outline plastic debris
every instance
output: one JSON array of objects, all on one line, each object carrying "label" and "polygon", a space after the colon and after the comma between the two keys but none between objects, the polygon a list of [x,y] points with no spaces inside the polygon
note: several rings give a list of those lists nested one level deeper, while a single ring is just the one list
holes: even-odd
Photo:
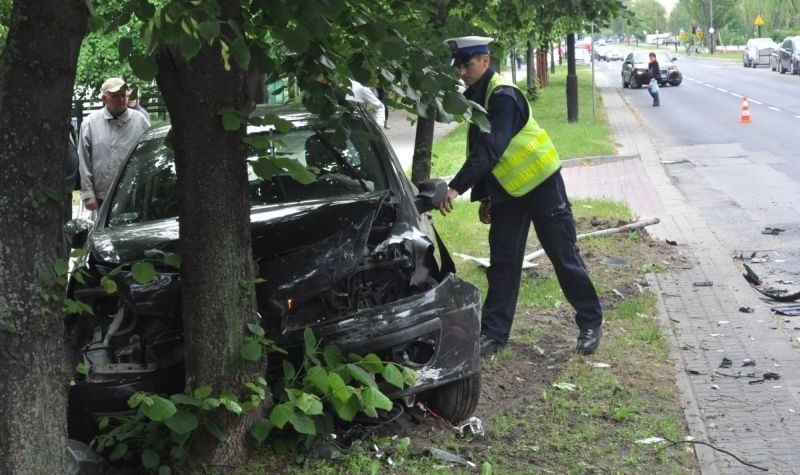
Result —
[{"label": "plastic debris", "polygon": [[557,383],[553,383],[553,387],[564,390],[569,391],[573,391],[575,390],[577,386],[573,383],[563,382],[559,382]]},{"label": "plastic debris", "polygon": [[677,242],[673,240],[666,239],[665,242],[670,245],[677,246]]},{"label": "plastic debris", "polygon": [[478,417],[472,416],[466,423],[462,425],[457,428],[457,435],[462,438],[466,436],[467,430],[474,437],[482,437],[485,435],[485,431],[483,427],[482,422]]},{"label": "plastic debris", "polygon": [[744,361],[743,359],[742,367],[755,366],[756,364],[755,360],[749,359],[745,359]]},{"label": "plastic debris", "polygon": [[613,290],[612,288],[612,292],[623,300],[626,300],[626,298],[620,291],[615,288]]},{"label": "plastic debris", "polygon": [[655,437],[651,437],[643,439],[636,440],[635,443],[649,445],[657,443],[663,442],[666,440],[665,439],[658,437],[653,436]]},{"label": "plastic debris", "polygon": [[721,364],[720,363],[719,368],[728,368],[732,367],[733,361],[726,357],[723,357]]},{"label": "plastic debris", "polygon": [[607,363],[597,362],[590,362],[592,363],[588,363],[593,367],[598,368],[609,368],[612,366],[611,365]]},{"label": "plastic debris", "polygon": [[788,316],[800,316],[800,304],[794,303],[792,304],[786,304],[773,306],[770,310],[774,313],[779,315]]},{"label": "plastic debris", "polygon": [[776,373],[772,372],[766,372],[763,374],[763,378],[767,380],[776,380],[780,379],[780,375]]},{"label": "plastic debris", "polygon": [[713,282],[709,281],[702,281],[698,282],[694,282],[693,285],[695,287],[709,287],[713,286]]},{"label": "plastic debris", "polygon": [[762,230],[761,234],[770,235],[778,235],[785,231],[785,229],[779,228],[766,227]]},{"label": "plastic debris", "polygon": [[476,468],[476,464],[458,455],[440,449],[434,448],[427,448],[426,451],[428,453],[432,456],[444,462],[453,463],[472,468]]},{"label": "plastic debris", "polygon": [[627,264],[627,261],[623,259],[615,257],[610,256],[606,256],[599,262],[602,264],[616,266],[623,266]]},{"label": "plastic debris", "polygon": [[754,311],[755,310],[751,307],[744,307],[744,306],[739,308],[739,311],[743,313],[753,313]]}]

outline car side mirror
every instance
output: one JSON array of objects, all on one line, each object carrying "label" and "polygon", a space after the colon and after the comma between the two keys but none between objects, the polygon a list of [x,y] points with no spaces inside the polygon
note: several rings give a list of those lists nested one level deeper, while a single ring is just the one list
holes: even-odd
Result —
[{"label": "car side mirror", "polygon": [[73,219],[67,222],[63,227],[63,229],[67,237],[70,247],[74,249],[81,248],[85,245],[89,230],[94,226],[92,222],[79,218],[77,219]]},{"label": "car side mirror", "polygon": [[672,57],[671,59],[672,61],[676,61],[679,59],[676,57]]},{"label": "car side mirror", "polygon": [[444,180],[438,179],[432,179],[420,183],[418,186],[419,191],[414,200],[416,208],[420,214],[439,208],[447,194],[448,188],[447,184]]}]

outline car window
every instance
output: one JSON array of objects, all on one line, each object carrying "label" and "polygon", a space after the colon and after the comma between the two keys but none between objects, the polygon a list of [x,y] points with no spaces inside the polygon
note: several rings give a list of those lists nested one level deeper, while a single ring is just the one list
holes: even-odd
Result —
[{"label": "car window", "polygon": [[[305,123],[286,133],[268,132],[249,136],[254,143],[261,142],[268,147],[249,147],[248,158],[249,192],[252,206],[302,201],[389,189],[385,170],[372,136],[356,130],[342,144],[334,140],[334,127],[322,127],[318,124]],[[179,213],[176,186],[176,176],[172,151],[165,146],[162,135],[139,144],[125,166],[113,196],[109,218],[109,226],[177,217]],[[303,184],[281,169],[285,166],[299,166],[315,179],[310,183]],[[213,198],[213,190],[208,195]]]}]

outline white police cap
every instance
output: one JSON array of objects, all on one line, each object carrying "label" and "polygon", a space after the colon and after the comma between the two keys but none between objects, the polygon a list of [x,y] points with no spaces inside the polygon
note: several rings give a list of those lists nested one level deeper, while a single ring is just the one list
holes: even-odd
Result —
[{"label": "white police cap", "polygon": [[489,54],[489,49],[488,45],[495,39],[490,37],[470,36],[446,39],[444,43],[451,51],[452,60],[451,64],[456,65],[460,64],[476,54]]}]

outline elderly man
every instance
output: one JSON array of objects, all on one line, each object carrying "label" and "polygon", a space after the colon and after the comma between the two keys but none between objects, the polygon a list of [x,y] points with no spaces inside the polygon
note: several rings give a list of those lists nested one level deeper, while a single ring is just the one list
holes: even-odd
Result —
[{"label": "elderly man", "polygon": [[98,209],[105,198],[121,164],[141,136],[150,125],[149,121],[142,113],[128,109],[128,100],[129,86],[120,78],[111,77],[102,84],[100,97],[105,107],[90,114],[81,124],[78,146],[79,163],[81,178],[81,198],[86,208],[93,211]]},{"label": "elderly man", "polygon": [[440,209],[443,214],[451,212],[455,198],[472,188],[471,200],[481,201],[480,218],[489,224],[490,266],[487,273],[488,291],[482,311],[481,355],[492,354],[507,344],[515,312],[521,278],[522,262],[531,223],[542,246],[554,267],[557,278],[566,298],[576,311],[575,320],[579,329],[576,351],[582,354],[595,353],[601,338],[602,312],[599,300],[577,247],[575,222],[560,172],[561,164],[556,150],[548,135],[533,119],[531,107],[520,90],[491,69],[488,45],[494,39],[472,36],[445,40],[445,44],[452,50],[452,64],[467,87],[464,96],[487,109],[491,132],[483,132],[474,124],[468,130],[468,155],[460,170],[449,184],[448,192]]}]

